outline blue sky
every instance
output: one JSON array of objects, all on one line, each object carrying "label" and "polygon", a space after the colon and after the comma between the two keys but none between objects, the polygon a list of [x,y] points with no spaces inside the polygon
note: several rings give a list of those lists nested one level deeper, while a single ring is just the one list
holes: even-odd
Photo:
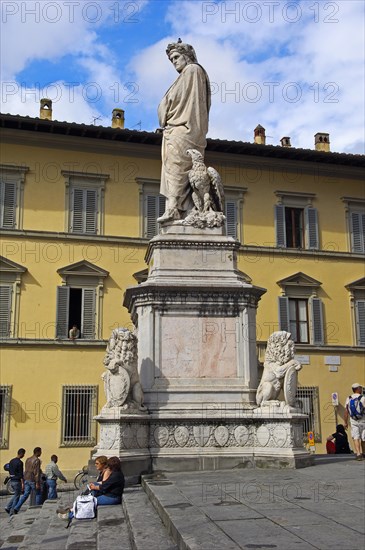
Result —
[{"label": "blue sky", "polygon": [[1,112],[38,117],[40,97],[48,96],[53,100],[54,119],[109,126],[113,107],[125,109],[126,127],[151,131],[157,127],[157,105],[177,74],[165,54],[166,45],[180,37],[195,47],[199,61],[209,73],[212,87],[212,101],[209,136],[214,138],[253,141],[253,128],[259,123],[266,128],[268,143],[278,145],[281,137],[290,136],[294,147],[314,148],[314,134],[319,131],[330,133],[332,151],[364,153],[364,69],[363,54],[364,32],[364,3],[360,0],[315,1],[307,0],[210,1],[190,0],[10,0],[1,0]]}]

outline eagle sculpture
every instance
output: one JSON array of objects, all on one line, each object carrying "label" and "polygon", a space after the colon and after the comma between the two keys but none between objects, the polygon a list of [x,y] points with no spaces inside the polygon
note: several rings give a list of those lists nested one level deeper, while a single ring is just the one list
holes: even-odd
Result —
[{"label": "eagle sculpture", "polygon": [[188,179],[192,189],[192,199],[196,209],[199,213],[220,212],[224,212],[224,190],[221,178],[219,174],[214,168],[205,166],[203,156],[200,152],[194,149],[189,149],[185,152],[192,158],[192,167],[188,174]]}]

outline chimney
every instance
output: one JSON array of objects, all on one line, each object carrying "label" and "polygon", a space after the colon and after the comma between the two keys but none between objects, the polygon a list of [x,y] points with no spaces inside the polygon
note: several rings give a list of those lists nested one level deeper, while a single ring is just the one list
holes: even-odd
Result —
[{"label": "chimney", "polygon": [[113,109],[112,116],[112,128],[115,128],[124,129],[124,110],[115,108],[117,109]]},{"label": "chimney", "polygon": [[280,141],[282,147],[290,148],[291,146],[291,138],[289,137],[282,137]]},{"label": "chimney", "polygon": [[46,98],[42,98],[41,100],[40,98],[40,118],[45,120],[49,120],[52,121],[52,100]]},{"label": "chimney", "polygon": [[330,152],[330,145],[329,134],[327,133],[318,133],[314,135],[315,139],[315,149],[318,151],[326,152]]},{"label": "chimney", "polygon": [[265,128],[263,128],[260,124],[255,128],[254,133],[254,140],[255,144],[264,145],[266,144],[266,141]]}]

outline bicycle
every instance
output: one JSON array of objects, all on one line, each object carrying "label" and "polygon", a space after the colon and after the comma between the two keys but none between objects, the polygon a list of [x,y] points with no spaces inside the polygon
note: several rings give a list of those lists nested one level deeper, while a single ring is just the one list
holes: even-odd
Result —
[{"label": "bicycle", "polygon": [[77,490],[84,490],[89,482],[89,476],[88,467],[84,466],[81,471],[79,471],[76,475],[74,479],[74,485]]}]

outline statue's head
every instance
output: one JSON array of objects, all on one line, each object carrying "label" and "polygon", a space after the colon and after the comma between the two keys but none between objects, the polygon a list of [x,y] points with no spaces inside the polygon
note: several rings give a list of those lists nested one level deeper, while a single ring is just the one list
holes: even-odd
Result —
[{"label": "statue's head", "polygon": [[282,365],[294,358],[295,348],[294,342],[291,338],[291,333],[284,331],[276,331],[270,335],[268,339],[265,357],[265,361],[272,361]]},{"label": "statue's head", "polygon": [[187,64],[193,63],[197,63],[197,57],[194,48],[190,45],[182,42],[180,37],[177,42],[168,44],[166,51],[167,56],[169,57],[170,61],[172,61],[172,56],[177,53],[185,58]]}]

